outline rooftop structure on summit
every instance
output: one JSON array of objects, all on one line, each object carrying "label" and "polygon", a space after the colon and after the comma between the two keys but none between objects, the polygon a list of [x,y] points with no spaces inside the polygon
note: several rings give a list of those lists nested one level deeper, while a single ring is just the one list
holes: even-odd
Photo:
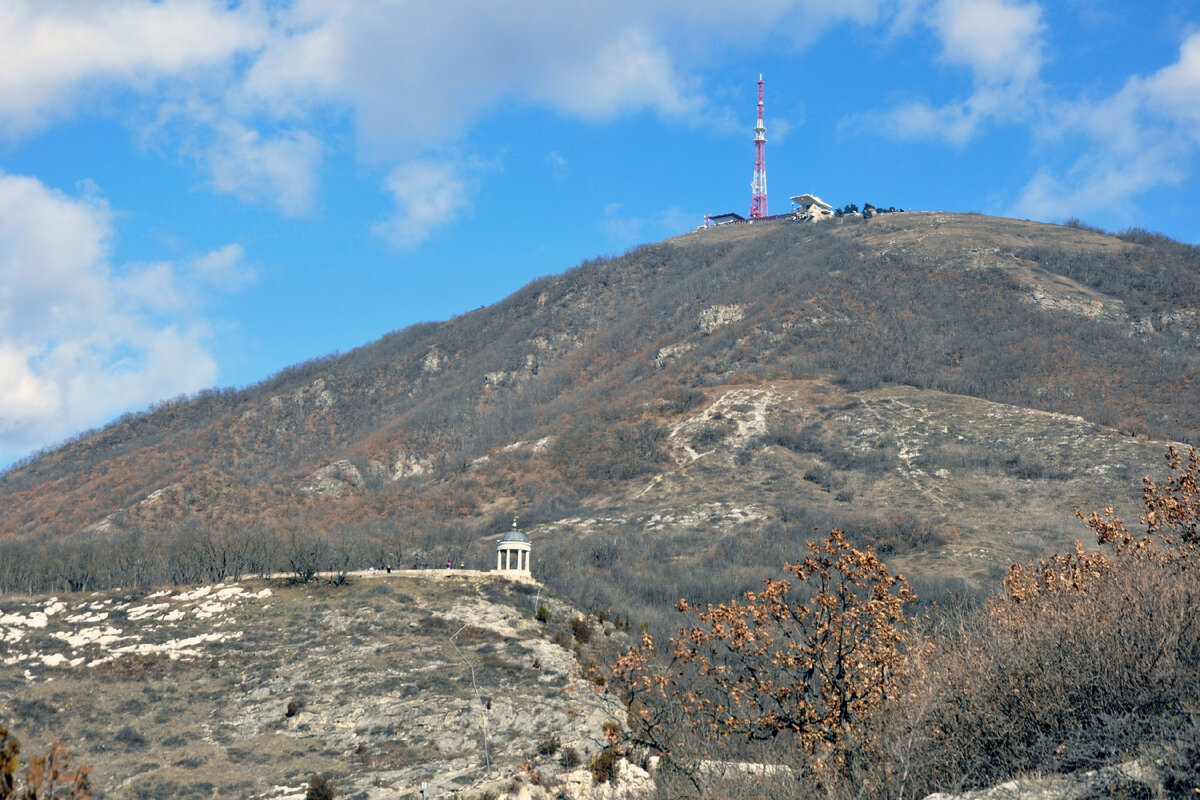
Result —
[{"label": "rooftop structure on summit", "polygon": [[833,207],[813,194],[801,194],[790,198],[793,206],[793,210],[797,218],[808,219],[819,219],[834,216]]},{"label": "rooftop structure on summit", "polygon": [[706,227],[746,221],[746,218],[734,212],[706,216]]}]

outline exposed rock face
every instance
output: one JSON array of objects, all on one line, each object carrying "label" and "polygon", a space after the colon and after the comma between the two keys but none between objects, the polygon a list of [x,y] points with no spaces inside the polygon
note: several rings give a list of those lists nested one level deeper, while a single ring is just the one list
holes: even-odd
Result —
[{"label": "exposed rock face", "polygon": [[438,349],[435,347],[428,351],[422,360],[422,371],[428,373],[435,373],[441,370],[442,366],[442,357]]},{"label": "exposed rock face", "polygon": [[310,475],[300,487],[301,493],[325,496],[341,497],[356,489],[361,489],[364,485],[362,474],[354,464],[347,460],[339,460],[322,467]]},{"label": "exposed rock face", "polygon": [[658,368],[663,368],[670,359],[674,359],[692,349],[694,345],[689,342],[680,342],[659,349],[655,355],[655,363]]},{"label": "exposed rock face", "polygon": [[432,461],[419,455],[399,450],[396,455],[391,468],[391,479],[396,480],[406,477],[423,475],[432,469]]},{"label": "exposed rock face", "polygon": [[744,310],[741,305],[733,304],[731,305],[715,305],[699,312],[698,323],[699,329],[709,334],[719,327],[744,319]]}]

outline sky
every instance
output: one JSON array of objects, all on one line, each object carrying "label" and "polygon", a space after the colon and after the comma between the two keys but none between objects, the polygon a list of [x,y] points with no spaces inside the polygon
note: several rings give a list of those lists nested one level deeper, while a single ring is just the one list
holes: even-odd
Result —
[{"label": "sky", "polygon": [[444,319],[496,302],[533,279],[695,228],[708,213],[749,212],[757,79],[764,76],[769,211],[788,211],[788,196],[812,191],[831,203],[984,213],[1055,222],[1075,217],[1110,230],[1143,227],[1200,245],[1200,5],[1193,0],[764,0],[752,5],[697,0],[0,0],[0,468],[128,412],[211,387],[246,386],[297,362],[356,347],[415,322]]}]

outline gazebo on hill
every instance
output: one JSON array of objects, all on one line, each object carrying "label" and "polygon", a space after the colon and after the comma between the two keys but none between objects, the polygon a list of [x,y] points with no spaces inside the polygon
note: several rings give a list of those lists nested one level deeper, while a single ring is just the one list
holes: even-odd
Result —
[{"label": "gazebo on hill", "polygon": [[530,564],[531,545],[529,540],[517,527],[517,522],[514,518],[511,530],[507,531],[497,542],[497,571],[506,576],[521,577],[531,577]]}]

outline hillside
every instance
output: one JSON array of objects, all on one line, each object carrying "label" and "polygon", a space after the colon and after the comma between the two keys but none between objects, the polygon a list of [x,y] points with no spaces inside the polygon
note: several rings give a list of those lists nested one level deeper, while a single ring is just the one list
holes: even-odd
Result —
[{"label": "hillside", "polygon": [[815,528],[843,525],[857,540],[871,542],[933,593],[990,581],[1011,560],[1081,535],[1071,511],[1115,505],[1136,517],[1139,476],[1159,471],[1166,441],[1200,442],[1200,407],[1193,401],[1200,363],[1200,250],[1147,234],[1113,237],[1096,231],[971,215],[910,213],[816,224],[779,221],[698,231],[536,281],[491,307],[400,331],[352,352],[296,366],[256,386],[172,401],[41,454],[0,476],[0,590],[74,588],[210,579],[287,567],[300,548],[315,547],[324,566],[436,563],[449,557],[486,567],[492,539],[515,515],[547,555],[536,562],[543,578],[596,608],[615,607],[649,619],[670,595],[725,598],[783,562]]},{"label": "hillside", "polygon": [[[302,798],[308,775],[329,774],[342,797],[416,797],[423,781],[434,797],[487,786],[509,789],[538,780],[549,786],[573,779],[563,755],[573,749],[583,767],[605,744],[602,725],[621,716],[580,674],[569,624],[577,615],[569,606],[542,595],[549,618],[544,624],[534,620],[536,587],[469,573],[431,570],[425,573],[360,576],[341,586],[251,582],[205,585],[145,593],[113,592],[2,601],[0,617],[0,719],[11,722],[27,754],[44,751],[53,739],[66,741],[78,760],[93,768],[93,787],[108,798]],[[616,633],[611,626],[594,625],[597,640]]]}]

